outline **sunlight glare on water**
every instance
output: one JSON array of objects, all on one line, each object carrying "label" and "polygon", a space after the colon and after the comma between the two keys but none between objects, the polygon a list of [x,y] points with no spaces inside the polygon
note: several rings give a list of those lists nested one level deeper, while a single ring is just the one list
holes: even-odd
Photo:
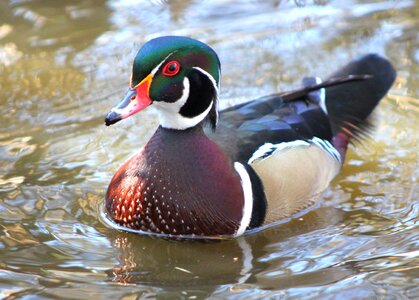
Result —
[{"label": "sunlight glare on water", "polygon": [[[360,299],[419,299],[418,161],[419,69],[419,1],[332,1],[136,1],[10,1],[0,1],[0,227],[0,297],[10,299],[30,297],[72,299],[94,299],[132,297],[203,298],[207,297],[259,299],[263,297],[321,299],[355,298]],[[398,76],[392,89],[379,106],[375,115],[376,128],[369,139],[350,148],[344,168],[324,195],[320,205],[289,221],[264,231],[238,239],[212,243],[170,241],[118,231],[106,225],[100,217],[107,185],[116,169],[148,140],[158,124],[153,112],[147,111],[107,129],[103,123],[104,116],[121,98],[128,87],[132,60],[139,47],[148,39],[163,35],[187,35],[209,43],[219,54],[222,66],[221,107],[299,86],[301,78],[308,75],[326,76],[355,57],[372,51],[388,57],[397,69]]]}]

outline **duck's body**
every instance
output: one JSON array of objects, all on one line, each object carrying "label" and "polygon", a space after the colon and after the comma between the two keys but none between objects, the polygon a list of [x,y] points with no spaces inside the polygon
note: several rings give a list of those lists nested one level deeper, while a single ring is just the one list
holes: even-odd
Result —
[{"label": "duck's body", "polygon": [[[131,88],[126,98],[107,116],[106,123],[110,125],[152,104],[157,107],[160,117],[160,126],[147,144],[121,167],[110,182],[106,197],[106,208],[113,220],[123,226],[140,230],[171,235],[240,236],[247,230],[271,223],[287,217],[312,204],[326,188],[339,171],[343,163],[349,139],[362,133],[368,116],[379,101],[386,93],[394,80],[395,72],[387,61],[375,55],[370,55],[348,65],[326,82],[316,86],[316,79],[306,79],[301,90],[269,96],[242,104],[217,113],[217,103],[219,80],[219,61],[214,51],[206,45],[192,39],[179,37],[163,37],[148,42],[138,53],[134,63]],[[210,124],[215,131],[205,130],[205,123]],[[374,76],[366,81],[365,74]],[[325,96],[324,86],[331,86],[327,91]]]}]

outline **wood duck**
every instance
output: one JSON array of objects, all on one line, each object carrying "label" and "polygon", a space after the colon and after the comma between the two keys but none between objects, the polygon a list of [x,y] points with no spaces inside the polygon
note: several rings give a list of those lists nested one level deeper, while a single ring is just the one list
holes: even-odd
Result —
[{"label": "wood duck", "polygon": [[150,40],[139,51],[134,60],[128,93],[122,101],[107,114],[105,121],[107,127],[150,106],[155,108],[158,113],[160,125],[145,146],[122,165],[113,177],[106,194],[106,210],[112,220],[123,227],[159,235],[176,236],[237,237],[251,230],[268,225],[290,216],[314,203],[341,169],[349,141],[363,136],[369,127],[368,117],[395,80],[396,72],[387,60],[372,53],[351,62],[323,82],[318,78],[304,78],[302,89],[266,96],[217,112],[220,81],[220,62],[214,50],[204,43],[187,37],[167,36]]}]

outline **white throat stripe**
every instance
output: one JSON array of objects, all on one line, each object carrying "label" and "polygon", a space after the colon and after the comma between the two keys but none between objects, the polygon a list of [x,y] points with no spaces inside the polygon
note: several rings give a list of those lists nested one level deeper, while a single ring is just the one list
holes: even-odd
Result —
[{"label": "white throat stripe", "polygon": [[181,130],[189,128],[195,126],[203,120],[208,114],[213,105],[213,100],[203,113],[191,118],[185,117],[180,114],[180,110],[186,103],[189,97],[190,91],[190,84],[189,80],[186,76],[183,81],[183,90],[182,95],[177,101],[172,103],[155,101],[153,105],[156,109],[158,113],[161,126],[165,128],[176,129]]}]

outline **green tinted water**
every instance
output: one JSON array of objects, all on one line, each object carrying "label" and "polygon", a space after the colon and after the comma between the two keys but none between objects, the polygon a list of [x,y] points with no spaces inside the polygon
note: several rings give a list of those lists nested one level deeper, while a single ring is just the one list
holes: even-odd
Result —
[{"label": "green tinted water", "polygon": [[[251,298],[270,297],[335,299],[348,298],[419,298],[418,164],[419,68],[419,1],[298,1],[302,6],[290,1],[170,1],[72,1],[70,5],[62,1],[6,1],[0,1],[0,246],[0,296],[9,299],[30,297],[82,299],[151,297],[174,298],[232,297]],[[351,59],[365,53],[374,52],[387,56],[398,70],[398,77],[393,88],[377,109],[377,128],[366,143],[351,148],[343,171],[326,192],[320,206],[287,223],[248,237],[219,243],[178,243],[120,232],[105,226],[100,217],[101,204],[110,178],[122,162],[147,141],[157,124],[153,113],[147,111],[108,129],[103,124],[104,114],[124,96],[129,80],[131,62],[139,46],[152,37],[169,34],[188,35],[210,43],[219,54],[222,65],[221,107],[296,86],[304,75],[327,75]]]}]

